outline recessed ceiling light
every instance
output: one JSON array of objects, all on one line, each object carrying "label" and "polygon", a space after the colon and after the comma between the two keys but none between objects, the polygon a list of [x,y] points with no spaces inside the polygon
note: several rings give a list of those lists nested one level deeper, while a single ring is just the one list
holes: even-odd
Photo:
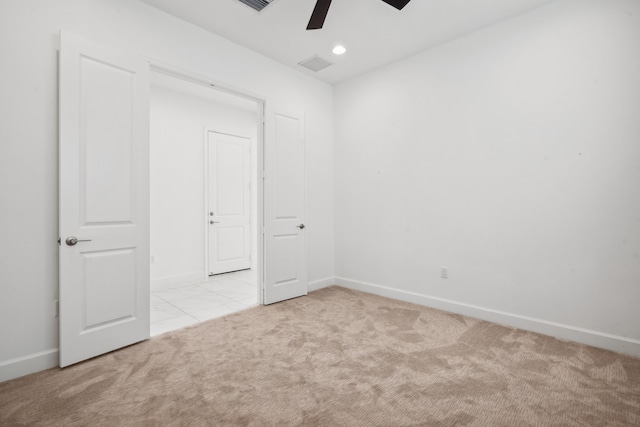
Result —
[{"label": "recessed ceiling light", "polygon": [[341,45],[338,45],[333,48],[333,53],[337,55],[341,55],[345,53],[346,52],[346,48],[345,47]]}]

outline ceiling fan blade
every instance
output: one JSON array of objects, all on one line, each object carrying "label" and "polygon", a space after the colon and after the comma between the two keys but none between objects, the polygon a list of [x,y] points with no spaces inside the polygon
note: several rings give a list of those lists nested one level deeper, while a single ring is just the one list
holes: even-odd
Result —
[{"label": "ceiling fan blade", "polygon": [[408,4],[410,0],[381,0],[399,10],[401,10]]},{"label": "ceiling fan blade", "polygon": [[306,30],[318,29],[322,28],[332,0],[318,0],[315,6],[308,25]]}]

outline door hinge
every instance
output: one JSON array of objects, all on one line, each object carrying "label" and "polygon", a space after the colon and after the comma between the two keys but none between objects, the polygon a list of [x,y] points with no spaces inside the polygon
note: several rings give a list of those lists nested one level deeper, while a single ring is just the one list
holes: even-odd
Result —
[{"label": "door hinge", "polygon": [[61,237],[58,237],[57,241],[59,246],[61,245]]}]

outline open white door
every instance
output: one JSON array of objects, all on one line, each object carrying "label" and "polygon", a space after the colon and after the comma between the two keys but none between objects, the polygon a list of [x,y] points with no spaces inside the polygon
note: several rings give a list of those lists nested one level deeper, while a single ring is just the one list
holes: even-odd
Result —
[{"label": "open white door", "polygon": [[208,137],[209,214],[208,218],[209,238],[209,274],[213,275],[251,268],[251,140],[247,138],[210,131]]},{"label": "open white door", "polygon": [[269,304],[300,296],[307,294],[306,259],[306,234],[304,222],[305,190],[305,126],[303,114],[286,112],[266,104],[266,127],[264,183],[265,229],[265,278],[263,303]]},{"label": "open white door", "polygon": [[59,251],[60,315],[60,366],[66,366],[148,338],[149,332],[149,64],[140,57],[124,54],[68,34],[61,34],[59,86],[60,100],[59,218],[60,246]]}]

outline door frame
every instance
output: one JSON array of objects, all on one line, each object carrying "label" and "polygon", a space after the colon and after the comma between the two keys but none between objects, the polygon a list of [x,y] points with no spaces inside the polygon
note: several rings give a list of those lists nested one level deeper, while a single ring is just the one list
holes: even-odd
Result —
[{"label": "door frame", "polygon": [[[265,163],[264,152],[265,126],[265,97],[211,78],[152,58],[144,57],[149,63],[150,72],[155,72],[197,84],[207,88],[212,88],[233,95],[256,102],[257,106],[256,123],[257,127],[256,156],[257,161],[256,188],[251,190],[256,192],[257,199],[255,209],[257,213],[257,220],[255,226],[255,230],[257,241],[256,268],[257,272],[257,301],[258,305],[264,305],[264,287],[265,279],[264,256],[265,247],[264,230],[265,219],[264,200],[264,167]],[[208,247],[207,241],[208,233],[204,233],[205,258],[208,256]],[[204,278],[208,278],[208,261],[205,260]],[[204,217],[203,221],[207,220],[207,206],[205,205],[203,212]],[[206,168],[202,179],[206,181]],[[206,194],[207,189],[205,187],[205,198],[209,198]],[[204,164],[208,163],[205,155]],[[207,132],[205,128],[205,145]]]},{"label": "door frame", "polygon": [[[253,269],[254,259],[258,256],[254,251],[254,234],[256,238],[256,246],[260,246],[257,240],[258,235],[255,222],[260,222],[259,212],[256,205],[253,201],[254,192],[258,186],[258,175],[253,183],[253,175],[254,143],[253,138],[248,137],[241,135],[234,135],[232,131],[228,132],[218,129],[210,127],[205,127],[204,136],[204,213],[203,211],[205,228],[204,257],[205,273],[206,277],[210,277],[211,267],[211,260],[209,254],[211,228],[209,224],[210,183],[211,179],[209,173],[212,166],[209,160],[209,134],[214,133],[244,138],[249,141],[250,162],[252,175],[250,178],[250,244],[251,265]],[[258,263],[256,259],[255,265],[257,270]],[[258,113],[255,120],[258,124]],[[260,161],[255,164],[260,165]],[[253,219],[255,211],[255,221]]]}]

